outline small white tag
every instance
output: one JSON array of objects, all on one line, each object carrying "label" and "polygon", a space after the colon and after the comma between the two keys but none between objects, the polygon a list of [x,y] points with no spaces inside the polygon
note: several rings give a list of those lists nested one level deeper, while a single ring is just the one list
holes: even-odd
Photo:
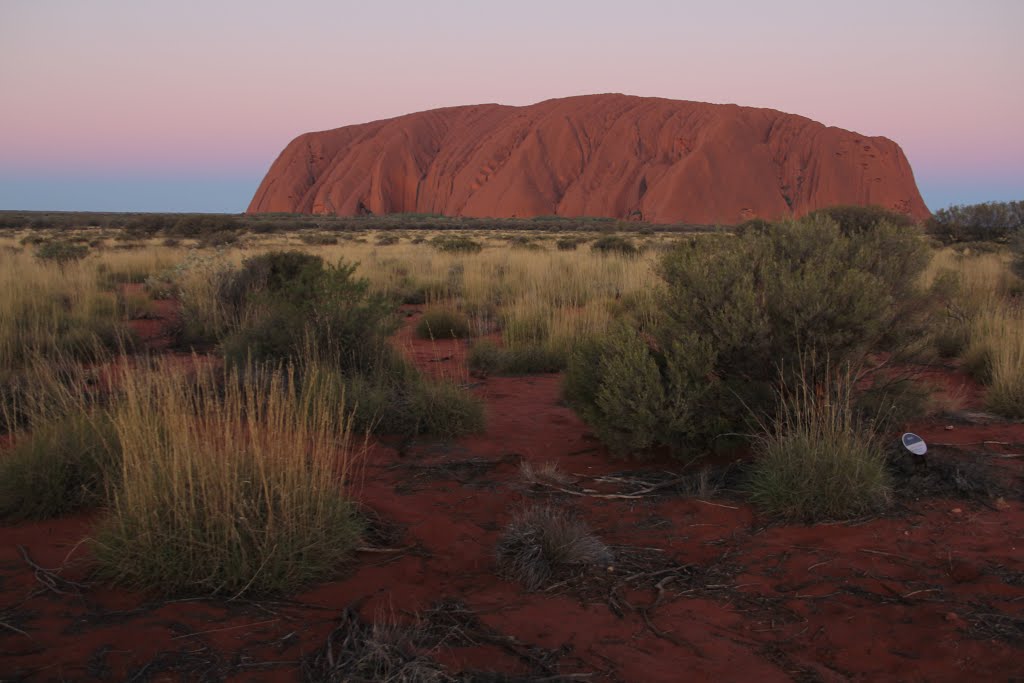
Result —
[{"label": "small white tag", "polygon": [[905,433],[902,437],[902,442],[905,448],[913,454],[918,455],[924,455],[927,451],[927,446],[924,440],[916,434],[910,433]]}]

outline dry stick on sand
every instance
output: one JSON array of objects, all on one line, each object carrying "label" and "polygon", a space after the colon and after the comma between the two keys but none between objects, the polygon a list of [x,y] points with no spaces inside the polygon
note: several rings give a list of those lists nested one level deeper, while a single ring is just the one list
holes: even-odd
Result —
[{"label": "dry stick on sand", "polygon": [[[47,569],[40,566],[31,559],[26,548],[20,544],[16,546],[26,564],[33,570],[36,580],[48,590],[60,595],[66,595],[70,593],[79,593],[83,589],[87,587],[83,584],[65,579],[59,576],[60,569],[54,570]],[[65,590],[61,590],[61,587],[73,589],[71,591]]]}]

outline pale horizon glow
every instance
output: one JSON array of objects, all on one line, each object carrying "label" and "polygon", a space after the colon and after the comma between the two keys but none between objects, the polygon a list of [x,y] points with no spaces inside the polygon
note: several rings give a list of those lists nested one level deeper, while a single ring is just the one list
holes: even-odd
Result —
[{"label": "pale horizon glow", "polygon": [[285,4],[223,0],[140,3],[127,0],[5,0],[0,7],[0,209],[242,212],[277,153],[296,135],[439,107],[493,102],[520,106],[556,97],[608,92],[774,108],[868,135],[883,135],[902,145],[929,208],[991,200],[1024,199],[1024,43],[1016,36],[1024,22],[1024,3],[1013,0],[868,0],[856,4],[798,0],[703,3],[696,2],[535,0],[499,4],[455,0],[368,2],[305,0]]}]

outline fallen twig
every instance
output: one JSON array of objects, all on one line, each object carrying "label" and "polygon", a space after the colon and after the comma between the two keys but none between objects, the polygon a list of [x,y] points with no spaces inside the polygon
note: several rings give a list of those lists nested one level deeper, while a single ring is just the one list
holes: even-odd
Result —
[{"label": "fallen twig", "polygon": [[201,635],[218,632],[221,632],[263,625],[280,621],[280,619],[271,619],[258,622],[245,624],[229,627],[207,630],[173,637],[172,640],[176,640],[194,637]]}]

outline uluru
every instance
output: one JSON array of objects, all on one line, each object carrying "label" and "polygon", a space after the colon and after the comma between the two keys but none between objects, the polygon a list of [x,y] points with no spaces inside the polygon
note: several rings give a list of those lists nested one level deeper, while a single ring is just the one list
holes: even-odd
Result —
[{"label": "uluru", "polygon": [[521,107],[490,104],[444,108],[299,136],[286,146],[267,173],[249,205],[248,213],[279,212],[341,215],[423,213],[471,217],[592,216],[662,223],[733,224],[755,217],[774,219],[836,205],[876,205],[921,219],[929,215],[904,152],[895,142],[825,125],[804,117],[769,109],[611,94],[559,98]]}]

